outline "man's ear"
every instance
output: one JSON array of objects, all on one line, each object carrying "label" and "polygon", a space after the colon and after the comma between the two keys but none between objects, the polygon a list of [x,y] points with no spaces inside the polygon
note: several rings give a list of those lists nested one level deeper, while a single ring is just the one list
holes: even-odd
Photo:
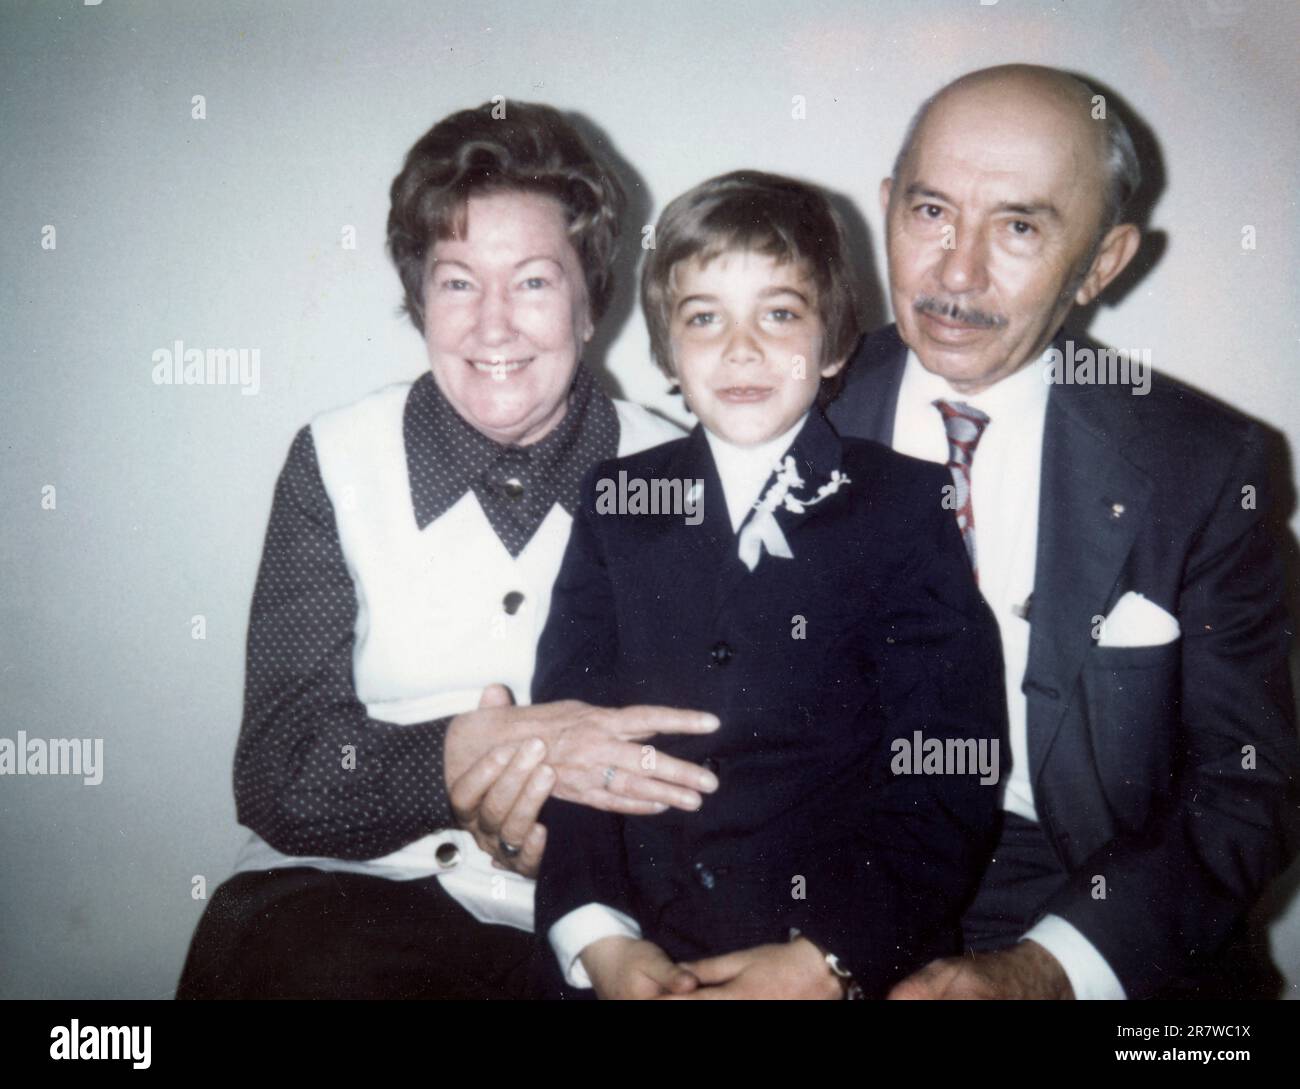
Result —
[{"label": "man's ear", "polygon": [[1122,223],[1108,230],[1083,282],[1076,292],[1074,300],[1077,305],[1085,306],[1092,302],[1124,269],[1134,257],[1140,245],[1141,233],[1136,224]]},{"label": "man's ear", "polygon": [[885,177],[881,182],[879,196],[883,218],[888,220],[889,202],[892,189],[892,177]]}]

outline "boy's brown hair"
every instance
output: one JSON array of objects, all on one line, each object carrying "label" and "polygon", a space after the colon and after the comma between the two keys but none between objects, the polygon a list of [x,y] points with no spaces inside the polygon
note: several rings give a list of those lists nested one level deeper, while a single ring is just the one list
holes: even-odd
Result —
[{"label": "boy's brown hair", "polygon": [[[674,302],[674,270],[681,262],[696,258],[705,263],[728,251],[751,251],[769,256],[780,262],[803,262],[816,288],[815,306],[824,329],[823,358],[814,362],[818,368],[849,356],[861,332],[857,294],[850,270],[846,233],[841,220],[822,191],[796,179],[747,169],[709,179],[675,198],[662,212],[641,275],[641,303],[649,332],[653,359],[669,377],[675,377],[670,342],[671,315]],[[823,407],[838,393],[844,371],[822,382],[818,400]]]}]

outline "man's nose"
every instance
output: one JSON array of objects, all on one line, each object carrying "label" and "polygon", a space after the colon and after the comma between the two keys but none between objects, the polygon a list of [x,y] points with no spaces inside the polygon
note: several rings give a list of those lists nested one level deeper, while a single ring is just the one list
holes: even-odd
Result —
[{"label": "man's nose", "polygon": [[983,291],[988,285],[987,262],[987,240],[981,230],[957,227],[942,245],[939,268],[939,282],[945,291],[955,294]]}]

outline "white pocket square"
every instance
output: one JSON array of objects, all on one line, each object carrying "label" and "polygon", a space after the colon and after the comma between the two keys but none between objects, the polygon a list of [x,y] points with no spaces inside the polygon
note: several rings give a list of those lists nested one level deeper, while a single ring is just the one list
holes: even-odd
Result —
[{"label": "white pocket square", "polygon": [[1136,647],[1165,645],[1179,638],[1181,629],[1177,619],[1165,610],[1139,593],[1129,591],[1122,596],[1103,623],[1097,645],[1104,647]]}]

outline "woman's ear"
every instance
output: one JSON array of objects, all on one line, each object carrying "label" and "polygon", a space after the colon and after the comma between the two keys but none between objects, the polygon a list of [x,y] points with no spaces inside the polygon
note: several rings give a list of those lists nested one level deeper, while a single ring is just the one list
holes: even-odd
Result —
[{"label": "woman's ear", "polygon": [[584,286],[581,295],[574,299],[573,324],[574,329],[580,330],[581,343],[588,344],[594,335],[595,327],[590,300]]}]

